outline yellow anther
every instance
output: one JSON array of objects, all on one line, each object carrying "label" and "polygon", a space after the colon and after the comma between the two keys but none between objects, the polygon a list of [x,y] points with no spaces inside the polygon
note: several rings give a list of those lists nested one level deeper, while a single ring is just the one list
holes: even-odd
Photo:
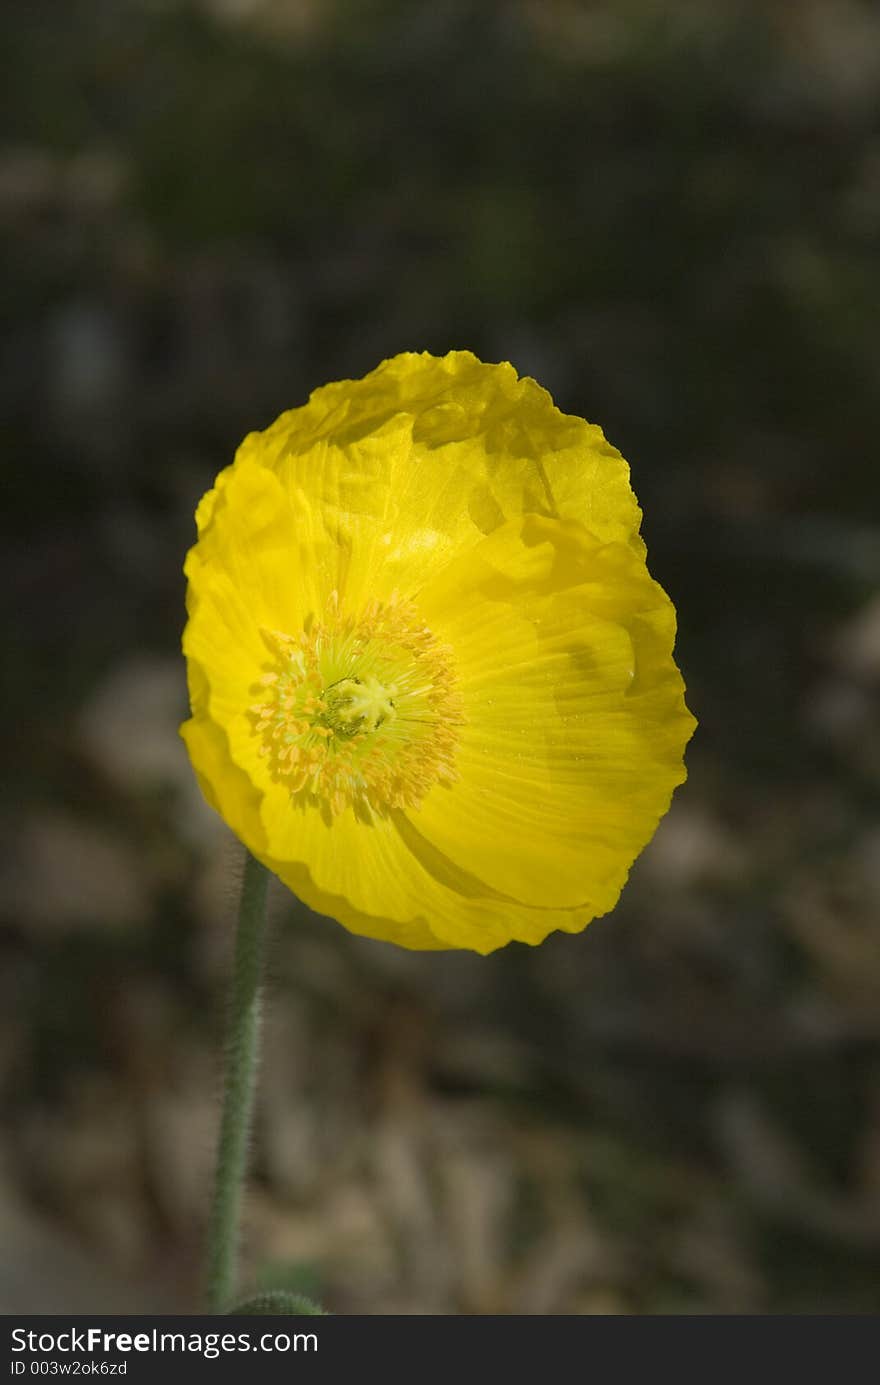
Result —
[{"label": "yellow anther", "polygon": [[344,613],[337,593],[329,598],[323,621],[311,616],[298,637],[275,631],[263,631],[263,638],[276,663],[259,680],[265,700],[250,708],[254,734],[261,738],[260,753],[268,758],[271,771],[295,795],[304,794],[325,804],[334,815],[361,801],[376,811],[417,806],[434,785],[454,779],[452,762],[462,719],[450,649],[438,642],[410,605],[396,594],[385,604],[371,600],[358,615]]}]

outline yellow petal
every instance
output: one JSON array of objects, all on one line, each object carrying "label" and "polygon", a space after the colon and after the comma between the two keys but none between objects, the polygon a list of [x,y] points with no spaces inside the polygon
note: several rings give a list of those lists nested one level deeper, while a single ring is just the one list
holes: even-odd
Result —
[{"label": "yellow petal", "polygon": [[284,414],[266,431],[246,438],[237,462],[252,461],[276,472],[288,491],[316,510],[332,533],[340,551],[332,585],[352,602],[379,585],[381,595],[396,588],[408,594],[431,579],[459,552],[513,517],[529,512],[551,515],[576,514],[599,540],[630,542],[643,554],[638,532],[641,515],[629,484],[629,467],[596,426],[558,411],[547,392],[530,379],[520,379],[510,364],[488,365],[463,350],[440,358],[408,352],[385,362],[362,380],[338,382],[315,391],[307,405]]},{"label": "yellow petal", "polygon": [[681,753],[695,723],[683,704],[683,686],[671,656],[675,620],[670,603],[629,547],[596,544],[581,526],[532,516],[503,528],[456,562],[423,598],[428,621],[455,650],[465,721],[456,760],[459,779],[450,787],[438,785],[409,818],[442,854],[492,887],[531,905],[606,911],[615,901],[632,862],[652,834],[684,772]]},{"label": "yellow petal", "polygon": [[537,944],[554,930],[580,931],[597,911],[569,911],[527,908],[518,901],[495,895],[425,843],[401,814],[359,819],[351,810],[333,819],[311,807],[291,811],[290,798],[281,791],[268,793],[261,804],[266,843],[262,860],[313,910],[337,919],[353,932],[416,949],[466,948],[485,954],[514,940]]},{"label": "yellow petal", "polygon": [[241,841],[258,857],[265,858],[265,836],[260,817],[261,796],[246,774],[232,762],[224,732],[206,716],[196,716],[187,721],[180,729],[200,787],[207,802],[222,818]]},{"label": "yellow petal", "polygon": [[260,627],[299,629],[310,610],[325,599],[335,560],[332,540],[322,525],[320,513],[287,492],[273,472],[245,457],[221,475],[208,505],[204,499],[199,507],[202,526],[198,544],[188,553],[185,570],[196,605],[203,601],[215,610],[219,621],[227,621],[234,644],[243,638],[252,650],[258,649]]},{"label": "yellow petal", "polygon": [[487,896],[483,889],[427,845],[401,815],[358,822],[353,813],[329,823],[315,809],[293,809],[288,795],[273,785],[264,795],[232,760],[225,735],[206,715],[187,721],[181,731],[205,796],[245,845],[309,907],[344,924],[352,932],[419,950],[465,948],[485,954],[515,939],[537,945],[553,930],[580,931],[594,914],[588,912],[529,909],[513,900]]}]

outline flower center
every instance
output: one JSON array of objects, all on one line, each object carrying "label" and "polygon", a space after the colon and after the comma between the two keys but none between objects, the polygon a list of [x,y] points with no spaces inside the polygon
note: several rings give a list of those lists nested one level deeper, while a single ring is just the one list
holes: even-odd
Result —
[{"label": "flower center", "polygon": [[273,662],[260,683],[264,700],[249,708],[255,735],[260,738],[260,754],[267,757],[273,777],[287,785],[293,797],[327,807],[335,815],[350,806],[378,811],[417,806],[434,784],[455,781],[454,756],[462,715],[450,653],[419,620],[415,607],[395,594],[385,603],[371,601],[357,617],[342,614],[334,592],[323,621],[311,619],[299,636],[265,630],[261,631]]}]

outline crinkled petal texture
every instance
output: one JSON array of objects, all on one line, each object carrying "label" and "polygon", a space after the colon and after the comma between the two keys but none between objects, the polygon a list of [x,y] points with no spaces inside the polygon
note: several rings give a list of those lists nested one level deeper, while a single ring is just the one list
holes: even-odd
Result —
[{"label": "crinkled petal texture", "polygon": [[[575,932],[614,906],[634,859],[649,839],[685,774],[682,756],[694,726],[673,656],[675,614],[669,599],[648,572],[627,465],[595,426],[559,412],[545,391],[507,365],[485,365],[465,351],[443,357],[405,353],[361,380],[329,384],[262,433],[251,434],[198,507],[199,539],[187,558],[189,620],[184,636],[193,716],[181,729],[204,794],[250,850],[310,906],[359,933],[414,948],[468,948],[486,953],[514,939],[537,944],[553,929]],[[395,759],[409,741],[408,778],[395,775]],[[410,773],[424,745],[425,775]],[[275,701],[255,709],[268,685]],[[429,685],[442,669],[442,697]],[[279,634],[288,663],[277,664]],[[393,637],[387,659],[380,642]]]}]

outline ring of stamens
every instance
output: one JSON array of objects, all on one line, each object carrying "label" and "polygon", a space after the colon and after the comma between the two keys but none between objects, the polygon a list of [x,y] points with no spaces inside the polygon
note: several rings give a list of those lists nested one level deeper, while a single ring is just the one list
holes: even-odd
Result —
[{"label": "ring of stamens", "polygon": [[262,700],[249,709],[254,733],[274,779],[284,783],[294,798],[327,806],[332,814],[364,806],[379,812],[418,805],[435,783],[451,783],[455,778],[454,757],[462,718],[450,648],[440,643],[420,620],[413,604],[394,595],[386,602],[371,601],[357,616],[343,613],[335,592],[322,620],[311,619],[298,636],[266,629],[261,632],[272,662],[259,684]]}]

